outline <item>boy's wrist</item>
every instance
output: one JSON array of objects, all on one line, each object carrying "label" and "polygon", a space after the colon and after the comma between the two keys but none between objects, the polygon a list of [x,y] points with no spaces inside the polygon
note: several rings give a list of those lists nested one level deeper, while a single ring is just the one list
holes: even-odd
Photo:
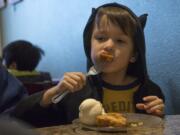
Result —
[{"label": "boy's wrist", "polygon": [[58,95],[59,87],[57,86],[55,86],[49,89],[44,93],[41,101],[40,104],[42,107],[47,107],[52,104],[52,99],[57,93]]}]

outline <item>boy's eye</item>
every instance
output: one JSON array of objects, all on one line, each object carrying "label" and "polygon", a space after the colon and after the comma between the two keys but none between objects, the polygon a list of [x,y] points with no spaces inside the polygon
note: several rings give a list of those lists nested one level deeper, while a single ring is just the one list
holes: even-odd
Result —
[{"label": "boy's eye", "polygon": [[116,40],[116,43],[121,46],[123,46],[127,43],[123,40],[121,39],[117,39],[119,40]]},{"label": "boy's eye", "polygon": [[104,36],[95,36],[95,39],[100,42],[105,41],[107,38]]},{"label": "boy's eye", "polygon": [[119,43],[123,43],[124,41],[121,39],[120,39],[115,40]]}]

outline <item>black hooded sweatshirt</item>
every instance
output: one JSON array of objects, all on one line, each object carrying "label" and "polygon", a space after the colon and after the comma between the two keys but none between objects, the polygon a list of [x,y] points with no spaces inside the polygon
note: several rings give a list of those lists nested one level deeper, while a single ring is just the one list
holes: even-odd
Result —
[{"label": "black hooded sweatshirt", "polygon": [[[17,105],[16,109],[13,115],[14,116],[25,121],[34,126],[39,127],[49,126],[62,124],[66,124],[71,123],[74,119],[78,118],[79,109],[79,105],[80,105],[82,101],[88,98],[94,98],[102,102],[103,97],[102,92],[102,86],[101,79],[100,75],[96,75],[92,76],[88,76],[86,84],[83,89],[77,92],[69,94],[65,97],[57,104],[53,104],[46,108],[41,107],[40,104],[41,99],[44,92],[41,92],[33,95],[23,101]],[[138,103],[143,103],[143,97],[150,95],[154,95],[164,100],[164,97],[159,86],[152,82],[148,77],[146,66],[145,55],[145,45],[143,28],[144,28],[146,21],[146,14],[139,18],[128,8],[122,5],[115,3],[109,3],[92,10],[92,13],[85,27],[83,35],[85,52],[88,60],[88,65],[92,65],[90,57],[91,44],[92,26],[94,20],[97,12],[100,7],[105,7],[110,6],[122,8],[128,11],[133,17],[137,22],[138,26],[137,27],[135,36],[134,43],[137,47],[138,55],[138,60],[135,65],[128,69],[132,75],[136,75],[141,82],[141,84],[139,88],[134,95],[134,105]],[[145,111],[140,110],[136,109],[135,111],[138,113],[145,113]]]}]

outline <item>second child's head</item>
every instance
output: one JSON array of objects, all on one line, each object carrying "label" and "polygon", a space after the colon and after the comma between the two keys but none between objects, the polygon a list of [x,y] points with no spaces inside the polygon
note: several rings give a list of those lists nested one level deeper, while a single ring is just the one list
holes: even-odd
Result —
[{"label": "second child's head", "polygon": [[92,10],[92,13],[85,28],[84,33],[84,45],[85,51],[90,63],[95,66],[97,70],[101,71],[103,73],[115,73],[124,72],[132,76],[137,76],[135,77],[141,78],[144,76],[146,71],[145,58],[144,36],[142,27],[138,18],[131,10],[124,6],[116,3],[109,3],[111,4],[106,4],[97,8]]},{"label": "second child's head", "polygon": [[44,55],[44,51],[40,48],[39,47],[34,45],[28,41],[22,40],[18,40],[10,43],[3,49],[3,62],[7,68],[12,69],[16,69],[22,71],[30,71],[35,70],[36,66],[37,66],[41,59],[42,55]]}]

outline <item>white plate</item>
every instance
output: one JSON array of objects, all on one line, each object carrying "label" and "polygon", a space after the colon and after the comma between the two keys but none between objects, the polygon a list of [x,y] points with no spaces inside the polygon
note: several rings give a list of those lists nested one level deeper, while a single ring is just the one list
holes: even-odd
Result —
[{"label": "white plate", "polygon": [[[91,126],[83,124],[78,120],[80,119],[75,119],[73,122],[73,123],[78,125],[79,126],[83,129],[94,130],[94,131],[111,132],[127,132],[129,130],[152,130],[158,128],[162,128],[163,124],[164,123],[162,118],[155,116],[143,114],[133,113],[124,113],[126,114],[122,114],[127,118],[127,124],[128,122],[127,126],[121,127],[103,127]],[[134,123],[135,126],[134,127],[132,123]]]}]

